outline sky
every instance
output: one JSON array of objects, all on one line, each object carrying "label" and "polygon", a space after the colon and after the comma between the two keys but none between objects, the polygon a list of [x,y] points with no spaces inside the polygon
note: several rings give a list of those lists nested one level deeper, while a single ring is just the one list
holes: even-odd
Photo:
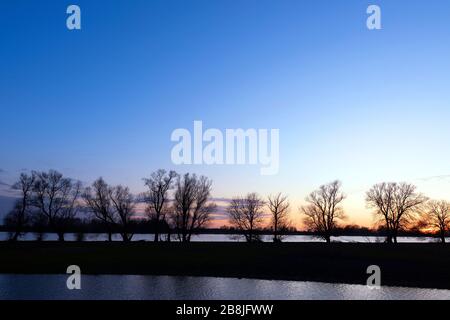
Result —
[{"label": "sky", "polygon": [[[348,217],[348,222],[371,226],[374,220],[364,201],[365,192],[375,183],[386,181],[404,181],[416,184],[419,191],[433,198],[450,200],[449,122],[450,116],[450,4],[447,0],[347,1],[304,0],[238,0],[66,1],[44,1],[1,0],[0,8],[0,201],[9,194],[8,187],[22,171],[56,169],[87,184],[102,175],[110,184],[126,184],[136,193],[144,190],[142,178],[159,168],[204,174],[213,180],[213,197],[227,198],[255,191],[263,196],[280,191],[290,196],[293,221],[300,225],[299,209],[307,194],[323,184],[340,179],[347,197],[343,205]],[[259,166],[175,165],[171,159],[171,133],[179,127],[192,131],[194,120],[202,121],[204,127],[222,130],[239,128],[280,129],[280,163],[278,175],[261,176]],[[367,7],[372,4],[381,6],[382,30],[367,30]],[[75,3],[81,8],[81,30],[68,30],[66,8]]]}]

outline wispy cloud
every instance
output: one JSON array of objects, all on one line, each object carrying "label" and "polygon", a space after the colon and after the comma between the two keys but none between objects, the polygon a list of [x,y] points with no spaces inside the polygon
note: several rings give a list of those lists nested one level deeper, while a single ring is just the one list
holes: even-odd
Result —
[{"label": "wispy cloud", "polygon": [[211,198],[211,201],[222,202],[228,203],[231,202],[232,199],[228,198],[220,197],[214,197],[216,198]]},{"label": "wispy cloud", "polygon": [[17,197],[18,193],[18,191],[12,189],[11,184],[9,184],[5,182],[0,180],[0,196],[15,197]]},{"label": "wispy cloud", "polygon": [[0,186],[4,186],[9,187],[12,185],[5,183],[7,182],[4,182],[0,180]]},{"label": "wispy cloud", "polygon": [[426,181],[424,182],[435,180],[445,180],[450,179],[450,175],[440,175],[436,176],[432,176],[416,179],[420,181]]}]

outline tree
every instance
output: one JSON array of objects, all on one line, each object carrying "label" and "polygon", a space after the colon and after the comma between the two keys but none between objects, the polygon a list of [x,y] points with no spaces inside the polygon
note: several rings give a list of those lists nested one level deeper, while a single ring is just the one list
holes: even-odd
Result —
[{"label": "tree", "polygon": [[210,220],[210,216],[216,207],[214,203],[210,203],[210,197],[212,181],[204,176],[197,177],[196,175],[188,173],[182,176],[178,176],[176,183],[175,189],[172,219],[174,225],[180,242],[190,242],[192,234],[197,230],[205,225]]},{"label": "tree", "polygon": [[64,178],[62,174],[54,170],[47,172],[34,172],[35,178],[33,186],[33,195],[31,201],[32,205],[38,209],[36,214],[44,216],[48,223],[51,229],[58,233],[58,241],[64,241],[64,236],[68,226],[72,223],[77,211],[77,200],[80,194],[81,186],[81,182],[75,182],[68,178]]},{"label": "tree", "polygon": [[160,226],[165,219],[168,207],[168,201],[169,191],[173,186],[173,182],[177,175],[175,171],[166,172],[165,170],[161,169],[152,173],[150,178],[144,179],[145,183],[149,190],[144,195],[144,200],[147,204],[147,212],[149,217],[154,223],[154,241],[159,242],[159,232]]},{"label": "tree", "polygon": [[425,216],[425,220],[428,226],[433,228],[437,230],[442,243],[445,243],[445,237],[450,228],[450,203],[444,200],[440,201],[432,200],[427,203],[426,213]]},{"label": "tree", "polygon": [[3,218],[4,226],[8,228],[9,232],[9,241],[17,241],[24,233],[24,229],[30,220],[30,216],[27,212],[23,205],[19,199],[14,205],[13,209],[9,211],[7,215]]},{"label": "tree", "polygon": [[133,235],[130,231],[130,223],[133,217],[136,204],[134,197],[131,193],[128,187],[124,187],[120,185],[110,189],[110,198],[113,206],[115,210],[115,215],[114,222],[120,226],[120,233],[122,237],[123,241],[127,242],[132,240]]},{"label": "tree", "polygon": [[106,182],[101,177],[94,181],[91,187],[85,188],[82,197],[88,209],[93,213],[94,217],[102,223],[105,227],[107,231],[108,235],[108,240],[112,242],[112,227],[114,223],[114,211],[110,196],[110,188]]},{"label": "tree", "polygon": [[37,242],[38,241],[43,241],[45,238],[45,233],[47,230],[48,223],[48,219],[44,215],[39,213],[40,212],[33,212],[33,213],[30,218],[30,225],[36,237]]},{"label": "tree", "polygon": [[300,208],[305,216],[304,221],[305,225],[311,230],[315,232],[329,244],[331,241],[331,237],[336,229],[338,220],[343,220],[345,217],[343,210],[340,205],[345,198],[345,196],[341,191],[341,181],[335,181],[326,185],[322,185],[319,189],[313,192],[305,199],[309,204]]},{"label": "tree", "polygon": [[387,234],[386,242],[391,243],[397,243],[398,232],[405,228],[417,218],[417,214],[427,200],[427,198],[421,194],[416,192],[416,186],[406,183],[382,183],[373,186],[366,194],[366,201],[369,207],[375,209],[375,214],[380,217],[380,223],[384,224]]},{"label": "tree", "polygon": [[247,242],[257,242],[261,241],[259,236],[256,232],[262,225],[264,219],[264,215],[262,210],[265,204],[258,194],[254,193],[250,193],[245,197],[236,197],[231,200],[228,209],[229,221],[232,226],[243,233]]},{"label": "tree", "polygon": [[12,241],[17,241],[19,237],[23,234],[23,229],[28,223],[30,219],[30,213],[31,208],[30,203],[35,178],[34,174],[29,175],[22,172],[19,179],[12,187],[14,190],[18,190],[20,193],[20,198],[16,202],[13,209],[8,213],[4,219],[5,225],[13,229],[10,239]]},{"label": "tree", "polygon": [[285,196],[280,193],[268,197],[267,205],[271,215],[271,227],[273,234],[273,242],[282,242],[282,232],[287,230],[291,224],[289,218],[289,211],[290,205],[288,201],[287,196]]}]

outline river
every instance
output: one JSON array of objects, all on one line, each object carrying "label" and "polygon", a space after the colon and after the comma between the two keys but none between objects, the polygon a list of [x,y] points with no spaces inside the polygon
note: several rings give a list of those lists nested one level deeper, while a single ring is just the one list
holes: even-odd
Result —
[{"label": "river", "polygon": [[[222,234],[201,234],[192,236],[192,241],[197,242],[223,242],[244,241],[243,237],[238,235]],[[385,237],[367,236],[343,236],[339,237],[332,237],[332,241],[343,242],[376,243],[384,241]],[[322,241],[321,239],[308,235],[290,235],[292,236],[287,236],[282,240],[285,242],[313,242]],[[435,238],[425,237],[399,237],[397,242],[404,243],[429,243],[439,241]],[[83,241],[107,241],[107,234],[89,233],[83,235]],[[135,234],[133,237],[133,241],[153,241],[153,234]],[[32,233],[26,233],[20,240],[27,241],[36,240],[36,235]],[[49,233],[44,235],[44,240],[49,241],[56,241],[58,236],[54,233]],[[69,233],[64,236],[67,241],[73,241],[77,239],[77,234]],[[0,232],[0,242],[8,239],[8,232]],[[121,241],[122,237],[118,234],[113,234],[113,241]],[[272,241],[272,237],[268,235],[263,236],[263,240],[268,242]],[[165,235],[161,236],[164,240]],[[173,241],[175,238],[173,235],[172,237]],[[450,241],[448,237],[446,241]]]},{"label": "river", "polygon": [[66,286],[67,275],[12,275],[0,274],[0,300],[16,299],[21,300],[44,300],[59,299],[68,300],[87,299],[91,300],[104,299],[161,300],[272,300],[407,300],[450,299],[450,290],[444,290],[390,287],[382,287],[378,289],[371,289],[362,285],[334,284],[310,282],[282,281],[224,278],[202,277],[150,276],[130,275],[81,275],[81,290],[69,290]]}]

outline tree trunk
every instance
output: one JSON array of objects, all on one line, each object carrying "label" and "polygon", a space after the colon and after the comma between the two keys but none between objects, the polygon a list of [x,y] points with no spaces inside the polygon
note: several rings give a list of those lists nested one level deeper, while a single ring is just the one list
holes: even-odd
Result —
[{"label": "tree trunk", "polygon": [[106,231],[107,229],[108,241],[111,242],[112,240],[112,231],[110,223],[106,222],[105,221]]},{"label": "tree trunk", "polygon": [[398,243],[397,240],[397,231],[394,231],[393,237],[393,241],[396,245]]},{"label": "tree trunk", "polygon": [[275,222],[274,233],[273,242],[277,243],[278,241],[279,243],[278,238],[277,225]]},{"label": "tree trunk", "polygon": [[121,233],[121,234],[123,242],[130,242],[131,238],[129,234],[126,232],[125,232]]},{"label": "tree trunk", "polygon": [[36,241],[40,242],[43,241],[44,236],[42,232],[37,233],[37,236]]},{"label": "tree trunk", "polygon": [[154,232],[154,242],[159,242],[159,218],[157,219],[156,220]]},{"label": "tree trunk", "polygon": [[392,239],[392,235],[388,234],[386,238],[386,241],[385,242],[389,244],[392,244],[393,243]]},{"label": "tree trunk", "polygon": [[15,235],[9,240],[15,242],[18,240],[20,233],[21,232],[17,231],[13,234]]}]

